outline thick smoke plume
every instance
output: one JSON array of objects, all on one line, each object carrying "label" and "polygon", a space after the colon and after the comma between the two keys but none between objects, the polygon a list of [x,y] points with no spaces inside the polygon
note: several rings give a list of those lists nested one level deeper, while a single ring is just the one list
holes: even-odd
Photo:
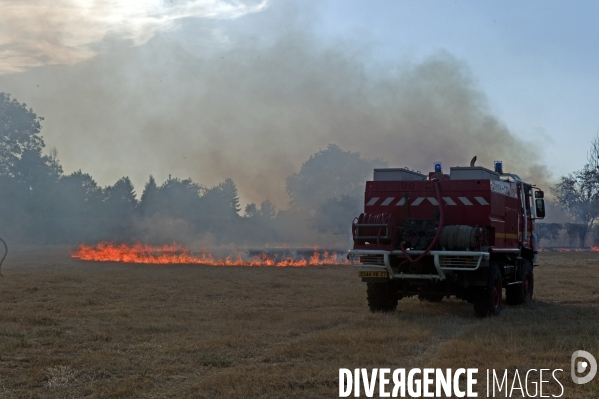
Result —
[{"label": "thick smoke plume", "polygon": [[59,0],[48,2],[41,0],[1,0],[0,7],[0,74],[21,72],[30,68],[48,65],[72,65],[96,56],[99,51],[94,47],[108,36],[130,41],[133,45],[141,45],[145,43],[158,32],[173,30],[180,26],[182,19],[190,18],[234,19],[247,14],[264,10],[267,5],[266,0],[252,5],[239,2],[232,3],[222,0],[181,0],[177,1],[149,0],[141,1],[133,0],[107,0],[99,1],[77,0]]},{"label": "thick smoke plume", "polygon": [[[286,178],[297,171],[310,155],[332,143],[369,159],[381,159],[393,166],[429,171],[434,161],[442,161],[445,167],[466,164],[475,154],[482,166],[492,167],[493,160],[504,160],[504,168],[539,184],[547,174],[531,144],[521,140],[493,115],[468,66],[443,50],[422,60],[379,60],[369,55],[367,43],[322,42],[289,5],[272,5],[268,10],[232,21],[181,22],[181,30],[166,34],[157,34],[143,45],[132,47],[127,33],[117,33],[91,47],[95,56],[74,64],[41,67],[0,77],[0,88],[29,105],[46,118],[42,131],[48,147],[56,147],[61,164],[67,173],[82,168],[103,185],[110,184],[127,174],[139,192],[151,173],[161,182],[170,174],[211,186],[232,177],[244,201],[258,203],[268,198],[279,208],[287,208]],[[213,40],[218,31],[220,40]]]}]

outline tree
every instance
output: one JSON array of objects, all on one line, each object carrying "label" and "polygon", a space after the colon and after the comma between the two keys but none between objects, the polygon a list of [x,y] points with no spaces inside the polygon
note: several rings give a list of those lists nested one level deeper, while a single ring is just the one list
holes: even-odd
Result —
[{"label": "tree", "polygon": [[537,236],[539,247],[542,239],[554,240],[558,238],[561,231],[563,227],[561,223],[535,223],[535,232]]},{"label": "tree", "polygon": [[599,168],[599,134],[597,134],[591,143],[591,144],[587,157],[588,165],[589,165],[591,169],[598,170]]},{"label": "tree", "polygon": [[592,238],[593,246],[598,246],[599,248],[599,225],[595,225],[593,228],[592,233],[593,233]]},{"label": "tree", "polygon": [[62,176],[59,182],[61,195],[63,199],[62,204],[62,213],[66,216],[89,216],[95,214],[100,211],[100,205],[102,201],[102,190],[90,175],[79,170],[67,176]]},{"label": "tree", "polygon": [[186,219],[195,219],[200,209],[200,195],[204,188],[195,183],[189,178],[183,180],[169,176],[169,177],[158,190],[155,203],[153,209],[154,213],[161,213],[165,216],[176,217]]},{"label": "tree", "polygon": [[107,213],[114,216],[123,217],[127,217],[132,216],[135,209],[138,203],[133,185],[128,177],[123,177],[112,186],[110,186],[104,189],[104,202],[107,208]]},{"label": "tree", "polygon": [[254,203],[247,204],[244,211],[244,217],[251,219],[257,219],[268,220],[273,219],[276,215],[276,209],[274,205],[270,200],[266,199],[260,203],[260,208]]},{"label": "tree", "polygon": [[[275,207],[270,200],[266,199],[257,206],[254,202],[246,205],[243,219],[239,219],[239,223],[228,223],[234,227],[227,234],[229,239],[240,240],[248,240],[254,242],[276,240],[281,239],[281,236],[275,227],[277,212]],[[236,225],[240,228],[235,228]]]},{"label": "tree", "polygon": [[152,206],[156,204],[158,193],[158,187],[154,178],[151,174],[149,180],[145,185],[140,201],[138,205],[138,209],[142,216],[149,215]]},{"label": "tree", "polygon": [[0,232],[0,236],[5,237],[29,237],[28,231],[28,225],[27,221],[31,219],[31,215],[27,211],[27,205],[31,199],[31,192],[26,186],[15,181],[16,180],[7,176],[0,175]]},{"label": "tree", "polygon": [[235,185],[231,179],[226,179],[224,182],[205,190],[205,191],[201,198],[202,202],[202,211],[206,219],[225,219],[232,220],[239,217],[240,207],[239,202],[238,191]]},{"label": "tree", "polygon": [[258,209],[256,204],[255,203],[251,203],[246,205],[244,212],[244,217],[247,218],[254,218],[259,216],[260,215],[260,211]]},{"label": "tree", "polygon": [[580,240],[581,247],[585,245],[587,233],[591,229],[599,215],[599,170],[590,164],[586,164],[583,169],[562,177],[560,182],[553,187],[551,191],[554,196],[558,206],[562,208],[572,219],[575,223],[581,225],[577,228],[577,234]]},{"label": "tree", "polygon": [[0,175],[13,176],[15,175],[17,165],[24,153],[28,152],[38,154],[41,158],[41,151],[44,147],[44,143],[40,133],[42,118],[37,116],[31,109],[27,109],[25,103],[21,104],[15,99],[11,99],[9,94],[5,93],[0,93]]},{"label": "tree", "polygon": [[365,181],[371,178],[374,168],[387,166],[380,160],[370,160],[362,159],[359,153],[345,152],[335,145],[329,144],[328,148],[312,155],[302,166],[299,173],[295,173],[286,179],[287,191],[291,199],[290,203],[291,207],[305,210],[313,214],[325,200],[345,195],[356,197],[361,196],[364,190]]},{"label": "tree", "polygon": [[585,242],[588,231],[588,227],[584,224],[574,223],[565,223],[566,234],[569,240],[569,245],[572,246],[577,239],[581,247],[584,247]]},{"label": "tree", "polygon": [[351,223],[353,218],[362,212],[362,208],[361,197],[342,195],[342,196],[329,199],[323,202],[316,213],[312,227],[322,233],[330,233],[340,235],[344,235],[347,239],[351,234]]},{"label": "tree", "polygon": [[0,93],[0,175],[12,180],[11,184],[4,184],[3,189],[11,187],[15,194],[22,200],[9,204],[15,213],[18,208],[32,214],[33,218],[38,219],[54,212],[58,204],[57,193],[57,183],[63,171],[56,156],[56,150],[52,150],[50,155],[44,157],[41,152],[44,146],[43,138],[39,135],[41,127],[40,121],[44,119],[39,117],[30,109],[26,109],[26,104],[22,104],[5,93]]},{"label": "tree", "polygon": [[276,215],[276,209],[274,205],[270,200],[266,199],[261,203],[260,208],[260,214],[263,219],[268,220],[273,219]]},{"label": "tree", "polygon": [[240,201],[237,188],[232,179],[228,178],[220,185],[231,209],[237,217],[241,209],[240,206]]},{"label": "tree", "polygon": [[63,172],[57,158],[56,151],[52,151],[51,155],[47,156],[42,156],[40,151],[27,149],[22,152],[21,156],[15,163],[11,175],[16,181],[25,185],[32,189],[48,184],[55,184]]}]

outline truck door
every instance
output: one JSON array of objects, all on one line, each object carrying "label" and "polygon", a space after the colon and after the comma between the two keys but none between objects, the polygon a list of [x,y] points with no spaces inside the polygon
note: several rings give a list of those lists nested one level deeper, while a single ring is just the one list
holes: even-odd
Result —
[{"label": "truck door", "polygon": [[519,226],[520,228],[518,233],[519,239],[523,246],[530,248],[532,248],[532,234],[533,224],[532,195],[532,187],[523,183],[519,186],[523,189],[519,196],[522,201],[522,207]]}]

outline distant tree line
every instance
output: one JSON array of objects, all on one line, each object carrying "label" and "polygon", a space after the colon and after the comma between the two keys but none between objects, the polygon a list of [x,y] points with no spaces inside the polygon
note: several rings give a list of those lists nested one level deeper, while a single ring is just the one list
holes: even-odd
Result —
[{"label": "distant tree line", "polygon": [[[589,240],[587,226],[583,224],[577,223],[535,223],[535,230],[540,247],[547,246],[547,240],[555,241],[561,238],[562,232],[567,240],[567,245],[571,247],[578,246],[583,247]],[[594,246],[599,246],[599,225],[594,225],[590,231],[590,244]]]},{"label": "distant tree line", "polygon": [[246,206],[242,215],[238,190],[231,178],[213,187],[207,187],[186,179],[170,177],[160,185],[151,175],[139,197],[129,177],[122,177],[111,186],[100,187],[92,176],[80,170],[69,174],[64,174],[55,150],[48,155],[42,154],[45,144],[40,133],[42,118],[6,93],[0,93],[0,235],[15,241],[38,243],[80,243],[104,240],[127,241],[140,240],[162,242],[188,237],[190,241],[198,237],[208,237],[216,244],[255,244],[273,242],[314,243],[314,234],[330,236],[332,242],[345,243],[349,236],[351,221],[361,210],[365,180],[370,178],[374,167],[385,165],[381,160],[363,160],[358,153],[347,152],[332,144],[313,155],[302,166],[299,172],[290,176],[286,181],[290,202],[289,209],[278,210],[267,198],[259,204],[251,203]]},{"label": "distant tree line", "polygon": [[[189,180],[170,177],[159,185],[151,175],[139,197],[128,177],[123,177],[110,186],[100,187],[90,175],[80,170],[69,174],[64,173],[54,149],[47,155],[42,154],[45,144],[40,133],[42,118],[6,93],[0,93],[0,235],[13,241],[40,243],[77,243],[104,240],[132,241],[139,240],[160,242],[207,237],[216,244],[254,244],[275,243],[345,245],[349,242],[351,220],[361,212],[365,181],[371,178],[373,168],[387,166],[384,161],[363,159],[359,154],[346,151],[332,144],[312,155],[297,172],[287,178],[286,185],[290,200],[288,209],[278,210],[267,198],[259,204],[247,204],[242,214],[238,190],[231,178],[211,188]],[[582,169],[564,176],[550,190],[553,202],[571,218],[568,223],[536,223],[537,235],[542,245],[563,235],[571,246],[599,245],[599,135],[591,143],[586,163]]]},{"label": "distant tree line", "polygon": [[587,158],[587,162],[582,169],[561,177],[560,181],[551,189],[555,203],[571,218],[571,223],[565,223],[566,234],[572,244],[576,241],[582,248],[586,245],[590,232],[593,244],[597,245],[599,240],[598,222],[599,218],[599,135],[597,135],[591,143]]}]

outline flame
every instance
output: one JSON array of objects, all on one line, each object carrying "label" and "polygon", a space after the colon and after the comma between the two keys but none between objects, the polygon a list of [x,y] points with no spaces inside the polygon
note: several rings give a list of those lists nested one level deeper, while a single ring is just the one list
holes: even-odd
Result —
[{"label": "flame", "polygon": [[72,258],[88,261],[154,264],[197,264],[217,266],[269,266],[292,267],[347,264],[348,260],[338,257],[337,253],[325,251],[322,256],[316,249],[310,259],[296,259],[288,257],[279,260],[275,257],[270,257],[264,253],[249,259],[243,259],[239,253],[232,257],[218,258],[208,253],[192,254],[188,249],[177,244],[154,246],[138,243],[132,245],[103,242],[93,246],[81,245],[71,254]]},{"label": "flame", "polygon": [[[582,248],[556,248],[555,250],[559,252],[584,252],[589,251],[589,250]],[[592,246],[590,250],[590,251],[594,251]]]},{"label": "flame", "polygon": [[539,252],[547,252],[551,251],[564,252],[589,252],[587,251],[595,252],[599,252],[599,246],[591,246],[589,249],[585,248],[551,248],[549,249],[541,248],[537,251]]}]

